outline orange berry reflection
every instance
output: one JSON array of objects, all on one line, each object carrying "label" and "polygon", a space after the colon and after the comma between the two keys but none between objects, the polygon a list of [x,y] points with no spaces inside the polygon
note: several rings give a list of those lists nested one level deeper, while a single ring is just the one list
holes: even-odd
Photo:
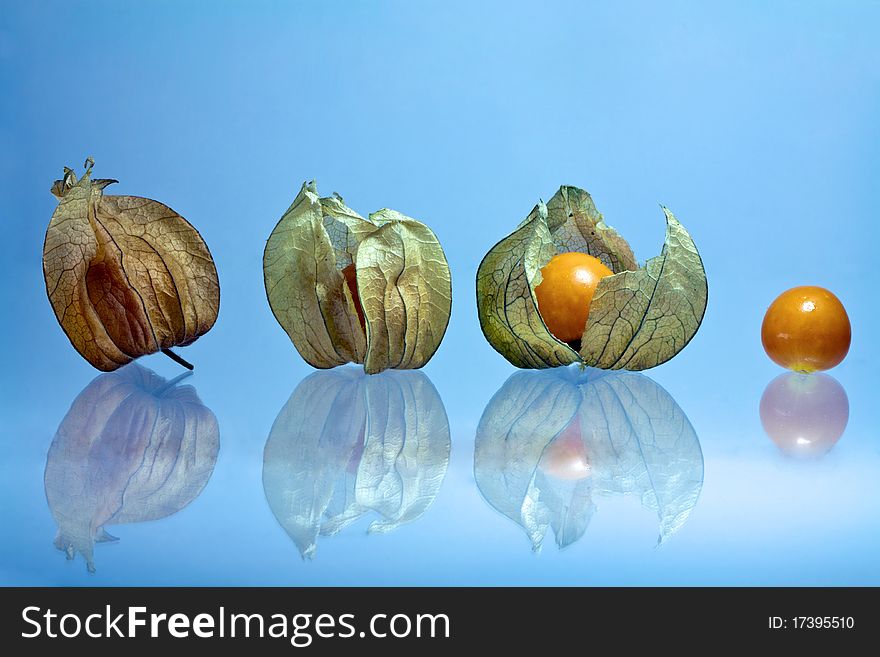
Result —
[{"label": "orange berry reflection", "polygon": [[760,402],[760,418],[765,431],[782,452],[789,456],[808,458],[822,456],[832,449],[845,430],[849,415],[849,404],[845,390],[832,376],[824,374],[813,374],[785,373],[772,380],[765,390]]},{"label": "orange berry reflection", "polygon": [[614,273],[595,257],[579,252],[568,252],[556,255],[541,269],[542,281],[535,289],[539,312],[550,333],[563,342],[573,342],[581,339],[587,320],[592,299],[600,279]]},{"label": "orange berry reflection", "polygon": [[568,425],[545,449],[537,467],[546,474],[561,480],[574,481],[585,479],[591,475],[591,467],[589,455],[582,434],[579,418],[576,414]]},{"label": "orange berry reflection", "polygon": [[783,367],[800,372],[812,372],[829,369],[840,363],[848,352],[851,340],[851,328],[848,316],[842,304],[836,296],[824,288],[813,286],[803,286],[787,290],[774,300],[766,312],[761,329],[762,341],[765,351],[772,360]]}]

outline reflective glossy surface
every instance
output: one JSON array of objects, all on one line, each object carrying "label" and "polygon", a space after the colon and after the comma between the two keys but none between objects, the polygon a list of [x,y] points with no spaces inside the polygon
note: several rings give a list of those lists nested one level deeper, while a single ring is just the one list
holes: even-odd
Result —
[{"label": "reflective glossy surface", "polygon": [[849,402],[845,391],[837,380],[826,374],[802,374],[793,372],[780,375],[770,382],[763,393],[760,404],[760,413],[762,424],[768,435],[784,454],[798,458],[806,458],[822,456],[831,450],[844,433],[849,419]]},{"label": "reflective glossy surface", "polygon": [[475,480],[487,503],[522,526],[536,551],[540,548],[548,529],[552,529],[559,547],[566,547],[582,538],[601,497],[615,495],[635,495],[643,506],[657,514],[660,526],[659,545],[683,526],[697,502],[703,482],[703,460],[698,439],[688,419],[667,392],[648,377],[628,372],[579,371],[576,367],[536,372],[519,372],[511,376],[487,406],[477,431],[475,454]]},{"label": "reflective glossy surface", "polygon": [[[426,372],[387,372],[370,378],[354,366],[306,374],[286,402],[261,382],[254,392],[197,374],[184,382],[168,383],[137,364],[95,379],[73,399],[45,453],[37,443],[18,443],[3,483],[7,512],[4,579],[9,583],[108,584],[445,584],[780,583],[873,581],[878,574],[867,546],[877,545],[875,446],[863,423],[860,405],[847,425],[843,387],[826,375],[784,375],[773,380],[764,394],[759,419],[755,386],[743,399],[753,399],[750,414],[740,401],[722,403],[743,412],[738,426],[707,406],[679,403],[679,399],[712,399],[684,379],[666,377],[678,399],[648,374],[568,369],[514,372],[480,401],[485,375],[462,377],[440,367],[433,370],[453,404],[453,414]],[[218,424],[190,385],[198,383],[219,413],[220,454],[217,460]],[[788,459],[788,455],[826,453],[822,459]],[[838,556],[817,570],[822,551]],[[762,421],[780,449],[763,436]],[[844,423],[844,437],[827,452]],[[151,363],[173,373],[174,364]],[[761,553],[751,542],[763,535]]]},{"label": "reflective glossy surface", "polygon": [[448,468],[450,448],[449,425],[442,402],[429,379],[419,371],[390,371],[367,377],[359,368],[344,368],[314,373],[301,382],[277,417],[264,450],[263,485],[269,506],[304,558],[314,558],[318,536],[335,535],[365,515],[379,515],[368,525],[367,533],[386,533],[421,517],[435,500]]},{"label": "reflective glossy surface", "polygon": [[94,544],[118,540],[107,531],[110,526],[159,520],[178,512],[198,497],[212,475],[219,449],[217,418],[201,402],[191,386],[177,385],[187,374],[169,382],[137,364],[132,364],[113,373],[98,376],[81,392],[62,421],[49,449],[44,476],[44,485],[49,509],[59,528],[53,544],[71,560],[80,554],[90,572],[95,572]]}]

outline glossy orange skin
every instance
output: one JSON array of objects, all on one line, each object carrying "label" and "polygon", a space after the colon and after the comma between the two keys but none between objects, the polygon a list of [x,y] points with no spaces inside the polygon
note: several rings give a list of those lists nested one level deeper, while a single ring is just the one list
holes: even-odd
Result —
[{"label": "glossy orange skin", "polygon": [[836,296],[826,289],[815,286],[802,286],[787,290],[774,300],[766,312],[761,329],[762,343],[767,354],[776,363],[791,370],[806,373],[830,369],[842,361],[848,352],[851,341],[851,328],[848,316],[842,304]]},{"label": "glossy orange skin", "polygon": [[577,252],[569,252],[556,255],[541,269],[542,281],[535,289],[539,312],[550,333],[563,342],[573,342],[581,339],[589,314],[590,304],[600,279],[614,273],[595,257]]},{"label": "glossy orange skin", "polygon": [[582,433],[579,416],[575,415],[567,427],[546,447],[538,464],[539,469],[546,474],[564,481],[576,481],[588,478],[592,475],[591,460]]},{"label": "glossy orange skin", "polygon": [[342,273],[349,288],[360,324],[363,330],[366,331],[364,313],[359,294],[356,276],[356,268],[353,262],[342,269]]}]

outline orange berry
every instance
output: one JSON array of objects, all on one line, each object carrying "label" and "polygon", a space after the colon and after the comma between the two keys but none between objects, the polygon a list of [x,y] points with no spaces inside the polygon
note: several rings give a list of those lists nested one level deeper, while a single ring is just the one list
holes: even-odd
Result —
[{"label": "orange berry", "polygon": [[792,370],[806,373],[829,369],[839,364],[847,354],[851,340],[851,328],[848,316],[842,304],[836,296],[826,289],[815,286],[802,286],[787,290],[774,300],[766,312],[761,329],[762,343],[767,354],[775,363]]},{"label": "orange berry", "polygon": [[588,317],[592,299],[600,279],[614,273],[595,257],[579,252],[567,252],[555,256],[541,269],[542,281],[535,289],[539,312],[550,333],[563,342],[573,342],[581,339]]},{"label": "orange berry", "polygon": [[353,262],[342,269],[342,273],[349,288],[360,324],[363,330],[366,331],[365,318],[359,294],[356,275],[356,268]]}]

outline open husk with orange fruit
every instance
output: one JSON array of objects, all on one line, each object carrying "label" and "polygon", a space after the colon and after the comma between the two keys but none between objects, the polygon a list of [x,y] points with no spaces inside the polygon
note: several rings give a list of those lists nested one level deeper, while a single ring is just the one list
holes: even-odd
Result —
[{"label": "open husk with orange fruit", "polygon": [[707,305],[708,289],[703,262],[689,233],[666,207],[662,208],[667,222],[666,238],[662,253],[639,267],[628,242],[615,230],[606,224],[586,190],[564,185],[546,204],[540,201],[516,230],[492,247],[479,266],[476,280],[478,312],[482,330],[490,344],[516,367],[537,369],[577,364],[605,369],[644,370],[668,361],[685,347],[698,330]]}]

